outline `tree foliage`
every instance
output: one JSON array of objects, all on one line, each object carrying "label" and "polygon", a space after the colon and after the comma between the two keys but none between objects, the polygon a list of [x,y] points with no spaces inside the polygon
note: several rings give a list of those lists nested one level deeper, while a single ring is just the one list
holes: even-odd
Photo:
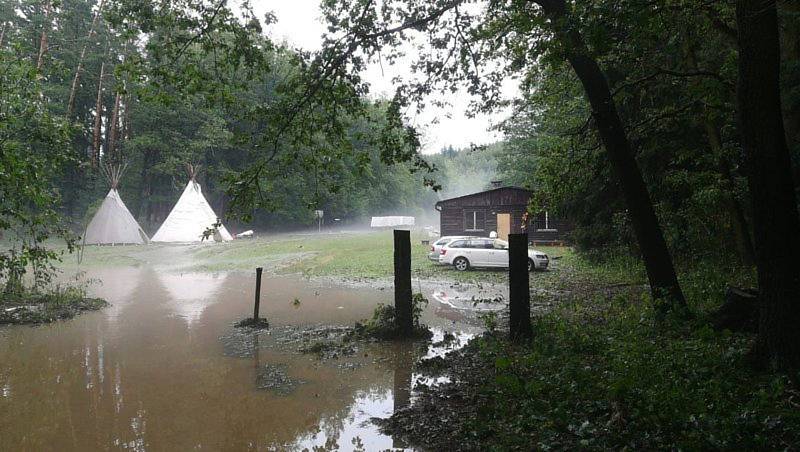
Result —
[{"label": "tree foliage", "polygon": [[44,100],[39,72],[33,64],[22,56],[19,47],[9,50],[0,50],[0,200],[0,231],[9,248],[0,252],[0,280],[5,280],[5,291],[19,291],[22,287],[22,278],[28,267],[32,268],[36,284],[47,283],[52,273],[51,262],[59,255],[45,246],[45,241],[52,237],[64,238],[71,247],[73,235],[62,223],[57,211],[61,198],[61,192],[51,184],[55,175],[74,158],[70,144],[71,130],[66,121],[50,112]]}]

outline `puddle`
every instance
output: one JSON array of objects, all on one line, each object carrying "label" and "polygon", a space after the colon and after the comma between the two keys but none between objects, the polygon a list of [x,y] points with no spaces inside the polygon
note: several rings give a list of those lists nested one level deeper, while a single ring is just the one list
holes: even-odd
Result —
[{"label": "puddle", "polygon": [[169,273],[150,267],[96,269],[85,276],[104,282],[92,288],[93,295],[106,298],[112,305],[101,311],[84,314],[72,320],[36,327],[7,326],[0,329],[0,450],[50,450],[57,444],[59,450],[124,449],[128,450],[249,449],[380,450],[407,446],[380,433],[370,419],[385,416],[413,402],[413,385],[442,383],[447,377],[431,378],[411,371],[419,358],[439,356],[455,349],[481,330],[480,310],[432,294],[453,288],[421,287],[430,301],[423,314],[423,322],[435,329],[432,347],[407,343],[353,343],[352,350],[332,354],[302,353],[302,346],[341,335],[343,327],[370,316],[377,303],[392,303],[392,291],[367,288],[341,287],[290,277],[265,277],[262,286],[261,312],[273,327],[260,331],[232,327],[236,321],[252,314],[253,277],[236,273]]}]

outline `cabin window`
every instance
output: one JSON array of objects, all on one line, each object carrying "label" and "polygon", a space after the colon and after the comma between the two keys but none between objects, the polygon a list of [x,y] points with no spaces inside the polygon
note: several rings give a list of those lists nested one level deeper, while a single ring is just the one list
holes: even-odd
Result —
[{"label": "cabin window", "polygon": [[544,213],[544,217],[543,222],[541,218],[535,223],[537,223],[535,229],[539,232],[559,232],[551,223],[549,218],[549,214],[546,210]]},{"label": "cabin window", "polygon": [[485,211],[481,210],[465,210],[464,213],[465,226],[464,229],[466,231],[485,231]]}]

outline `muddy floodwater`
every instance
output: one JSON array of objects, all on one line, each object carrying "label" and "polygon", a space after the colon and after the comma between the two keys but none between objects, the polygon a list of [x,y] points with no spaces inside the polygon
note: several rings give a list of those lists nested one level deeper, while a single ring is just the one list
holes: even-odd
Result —
[{"label": "muddy floodwater", "polygon": [[[299,277],[264,277],[261,313],[271,321],[270,330],[258,332],[233,328],[235,321],[252,314],[254,277],[243,273],[177,273],[152,267],[95,269],[84,276],[103,282],[92,286],[91,293],[107,299],[112,305],[101,311],[84,314],[72,320],[41,326],[0,326],[0,450],[228,450],[378,449],[406,447],[379,432],[369,419],[389,416],[393,410],[413,402],[412,384],[420,377],[412,371],[413,362],[423,356],[447,351],[426,345],[360,343],[347,353],[324,357],[298,352],[301,347],[359,319],[368,318],[378,303],[392,303],[391,288],[352,287],[304,280]],[[502,302],[476,303],[475,296],[459,286],[414,284],[431,299],[422,319],[441,336],[452,331],[461,341],[481,331],[480,312],[506,305]],[[503,294],[483,293],[478,298],[492,298]]]}]

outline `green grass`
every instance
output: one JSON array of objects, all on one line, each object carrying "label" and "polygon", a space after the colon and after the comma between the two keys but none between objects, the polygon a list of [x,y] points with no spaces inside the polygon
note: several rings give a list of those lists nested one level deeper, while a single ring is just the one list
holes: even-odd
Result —
[{"label": "green grass", "polygon": [[475,344],[488,372],[475,390],[485,401],[477,416],[462,426],[465,434],[492,445],[489,449],[592,449],[757,450],[786,448],[800,440],[800,412],[792,403],[797,391],[785,376],[758,373],[748,368],[745,358],[751,340],[746,336],[715,332],[703,324],[659,324],[651,305],[620,298],[605,307],[601,318],[595,308],[581,314],[572,307],[568,313],[557,311],[537,320],[534,327],[537,336],[528,347],[520,347],[488,337]]},{"label": "green grass", "polygon": [[[390,231],[354,234],[292,235],[273,236],[215,244],[173,245],[154,244],[143,246],[85,246],[81,264],[83,268],[154,265],[170,268],[177,271],[249,271],[259,266],[277,274],[298,273],[310,277],[334,277],[356,279],[390,278],[393,274],[393,237]],[[436,266],[426,258],[431,246],[422,244],[423,233],[412,233],[412,276],[424,279],[487,282],[505,282],[508,274],[503,270],[477,270],[460,273],[447,266]],[[541,284],[555,286],[559,280],[557,274],[565,275],[568,270],[583,264],[568,247],[536,247],[552,256],[563,256],[553,264],[560,270],[534,274]],[[66,256],[61,266],[65,268],[76,268],[78,259],[73,255]]]}]

